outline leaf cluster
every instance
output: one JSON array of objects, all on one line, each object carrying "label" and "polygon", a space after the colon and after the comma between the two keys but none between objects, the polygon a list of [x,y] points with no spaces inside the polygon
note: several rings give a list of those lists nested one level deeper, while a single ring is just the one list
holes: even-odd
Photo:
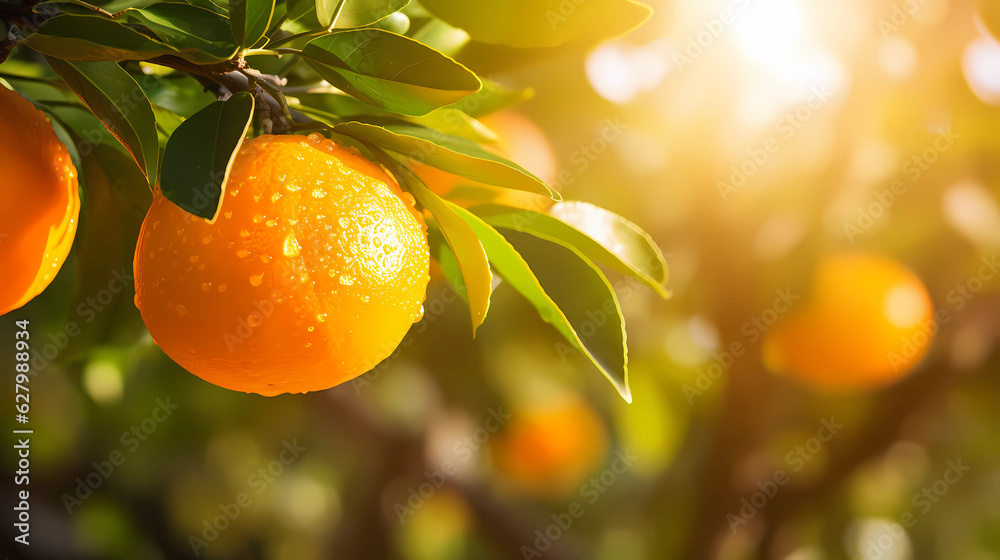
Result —
[{"label": "leaf cluster", "polygon": [[[428,212],[433,253],[448,278],[469,303],[473,333],[487,317],[496,272],[526,299],[629,400],[626,336],[618,298],[602,267],[624,273],[666,297],[667,268],[660,250],[636,224],[605,210],[581,202],[538,203],[513,207],[488,201],[505,188],[533,194],[540,200],[561,201],[560,193],[493,147],[497,137],[477,119],[531,97],[531,91],[510,91],[483,77],[455,58],[468,46],[538,52],[615,36],[640,25],[650,14],[647,6],[630,0],[468,2],[463,0],[424,0],[422,5],[406,0],[114,0],[92,4],[81,0],[49,0],[35,4],[22,1],[16,13],[5,14],[2,41],[16,45],[13,56],[0,67],[0,78],[48,113],[78,162],[106,155],[100,169],[129,166],[120,174],[142,176],[146,184],[189,213],[212,222],[218,213],[233,157],[247,134],[319,132],[352,146],[385,166]],[[462,177],[486,202],[464,207],[429,190],[412,169],[415,161]]]}]

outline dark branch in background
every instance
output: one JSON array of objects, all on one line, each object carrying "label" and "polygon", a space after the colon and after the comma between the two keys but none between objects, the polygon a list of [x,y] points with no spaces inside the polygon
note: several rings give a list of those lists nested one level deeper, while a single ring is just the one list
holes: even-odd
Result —
[{"label": "dark branch in background", "polygon": [[35,0],[26,0],[26,1],[14,3],[9,3],[5,1],[0,1],[0,20],[2,20],[21,27],[33,28],[49,17],[44,14],[37,14],[32,11],[33,6],[38,2]]}]

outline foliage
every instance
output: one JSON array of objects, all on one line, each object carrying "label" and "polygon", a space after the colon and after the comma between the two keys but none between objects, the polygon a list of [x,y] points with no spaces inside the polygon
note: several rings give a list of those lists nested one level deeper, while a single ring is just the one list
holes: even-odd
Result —
[{"label": "foliage", "polygon": [[[530,96],[530,91],[508,91],[448,55],[469,41],[518,47],[547,48],[619,35],[645,22],[651,9],[631,0],[595,0],[577,5],[552,1],[496,3],[490,7],[458,0],[430,0],[422,6],[402,0],[191,0],[182,2],[50,0],[35,4],[23,1],[4,19],[19,32],[4,39],[5,53],[15,46],[12,58],[0,67],[0,78],[43,110],[77,142],[74,152],[88,189],[107,179],[87,176],[97,169],[108,175],[142,173],[149,186],[186,211],[210,221],[218,214],[231,161],[252,123],[252,134],[317,132],[355,147],[390,169],[433,217],[432,251],[451,260],[441,266],[468,301],[474,333],[489,311],[494,269],[606,375],[625,399],[630,401],[624,323],[615,293],[598,264],[635,277],[666,298],[666,264],[655,243],[634,224],[608,211],[588,206],[596,224],[536,208],[487,205],[467,210],[432,193],[408,167],[418,161],[478,183],[528,192],[559,201],[557,190],[489,147],[496,137],[476,119]],[[580,334],[589,312],[600,310],[612,316],[592,333]],[[82,108],[101,121],[111,137],[93,129],[89,119],[69,112]],[[123,148],[131,157],[108,159]]]}]

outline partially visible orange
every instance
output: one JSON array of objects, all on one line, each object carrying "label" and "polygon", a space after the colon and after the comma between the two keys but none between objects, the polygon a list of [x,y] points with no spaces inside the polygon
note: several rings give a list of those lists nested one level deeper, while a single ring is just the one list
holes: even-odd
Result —
[{"label": "partially visible orange", "polygon": [[76,170],[64,145],[59,141],[45,115],[17,93],[0,86],[0,200],[0,262],[4,263],[4,279],[0,286],[0,315],[19,308],[47,288],[64,262],[74,241],[79,216],[80,202]]},{"label": "partially visible orange", "polygon": [[877,388],[897,381],[915,368],[927,353],[936,328],[932,301],[923,283],[918,276],[894,260],[876,255],[853,253],[831,257],[822,262],[816,274],[810,301],[799,303],[800,308],[791,310],[789,316],[769,331],[765,339],[764,354],[765,362],[772,371],[785,374],[822,390],[843,391]]},{"label": "partially visible orange", "polygon": [[556,498],[575,490],[604,460],[607,452],[608,440],[604,423],[588,403],[575,398],[568,397],[542,405],[535,405],[513,410],[502,434],[491,442],[494,461],[498,470],[519,490],[537,496]]},{"label": "partially visible orange", "polygon": [[216,385],[235,390],[270,395],[323,390],[363,374],[390,355],[422,312],[428,278],[429,254],[424,223],[415,209],[412,195],[402,192],[395,180],[380,167],[342,146],[315,134],[308,136],[262,136],[245,142],[236,156],[216,223],[194,217],[156,193],[141,232],[135,255],[136,303],[152,337],[169,356],[187,370]]},{"label": "partially visible orange", "polygon": [[[480,121],[498,135],[498,144],[487,146],[491,151],[519,165],[552,187],[557,187],[558,168],[554,150],[546,135],[532,120],[510,108],[486,116]],[[455,188],[466,184],[492,191],[492,202],[542,210],[553,203],[544,197],[525,192],[497,187],[471,181],[420,162],[413,162],[413,169],[429,189],[441,196],[454,195]],[[450,197],[462,203],[462,197]]]}]

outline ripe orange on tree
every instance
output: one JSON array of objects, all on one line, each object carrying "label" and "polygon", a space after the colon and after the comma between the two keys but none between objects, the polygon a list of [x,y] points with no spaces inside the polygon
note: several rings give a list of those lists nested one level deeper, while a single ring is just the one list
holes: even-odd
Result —
[{"label": "ripe orange on tree", "polygon": [[17,93],[0,85],[0,195],[5,203],[0,208],[0,258],[5,264],[5,278],[0,289],[0,315],[19,308],[47,288],[63,264],[71,248],[76,232],[80,206],[77,173],[66,148],[58,139],[45,116]]},{"label": "ripe orange on tree", "polygon": [[153,339],[175,362],[207,381],[229,389],[271,395],[326,389],[366,372],[394,350],[412,323],[420,318],[428,280],[429,253],[424,222],[414,207],[414,200],[382,168],[316,132],[308,137],[264,135],[245,142],[236,155],[216,222],[190,215],[157,192],[144,222],[135,254],[136,304]]},{"label": "ripe orange on tree", "polygon": [[843,391],[877,388],[897,381],[912,371],[927,353],[932,338],[934,309],[926,287],[917,275],[892,259],[869,254],[851,253],[831,257],[822,262],[815,275],[811,300],[773,328],[765,337],[764,358],[769,368],[822,390]]}]

